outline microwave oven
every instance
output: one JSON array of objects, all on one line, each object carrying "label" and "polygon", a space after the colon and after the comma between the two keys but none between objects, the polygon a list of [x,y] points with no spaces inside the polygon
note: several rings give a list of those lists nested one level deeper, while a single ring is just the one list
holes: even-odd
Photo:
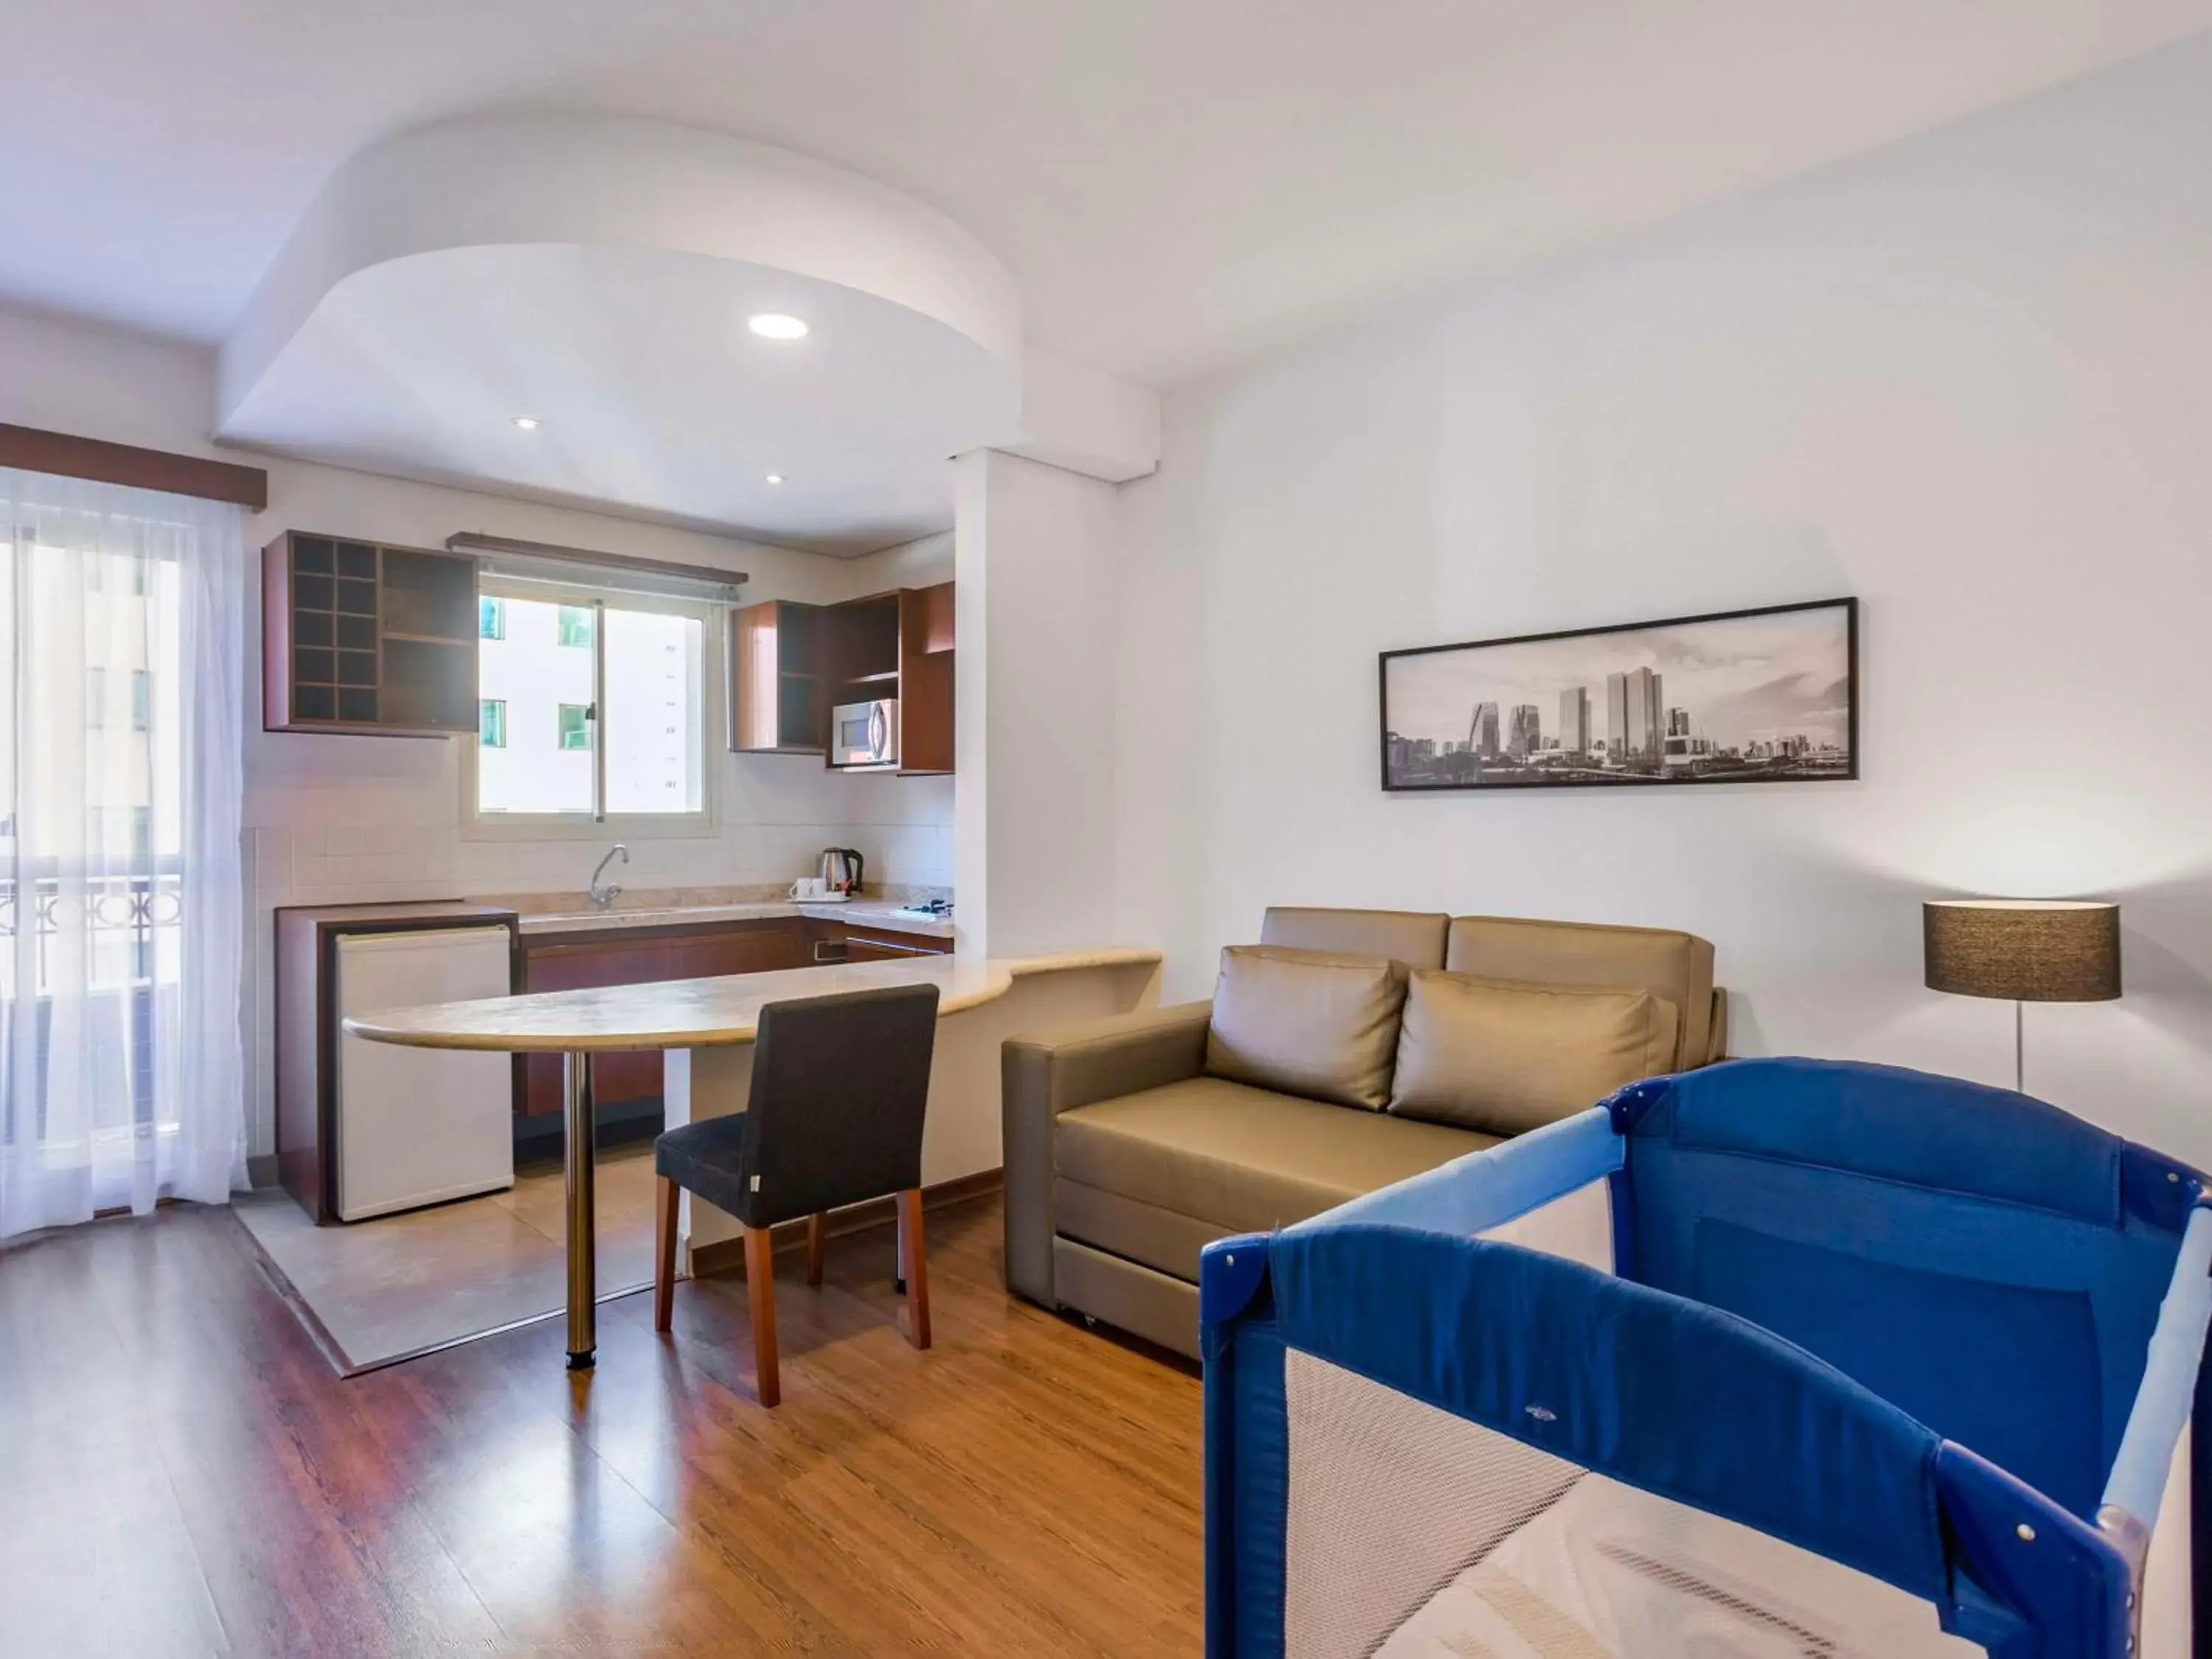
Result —
[{"label": "microwave oven", "polygon": [[838,706],[832,710],[829,764],[846,768],[896,766],[899,759],[899,704],[897,699],[883,699]]}]

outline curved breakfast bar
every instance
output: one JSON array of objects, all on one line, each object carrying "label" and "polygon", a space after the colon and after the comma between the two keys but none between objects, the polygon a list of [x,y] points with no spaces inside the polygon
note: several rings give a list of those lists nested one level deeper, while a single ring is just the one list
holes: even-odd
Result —
[{"label": "curved breakfast bar", "polygon": [[[672,1123],[743,1109],[761,1008],[774,1002],[889,986],[933,983],[939,988],[939,1032],[929,1108],[940,1158],[975,1166],[936,1173],[972,1174],[998,1142],[997,1043],[1012,1028],[1127,1011],[1157,1002],[1159,951],[1147,949],[1109,947],[1018,958],[937,957],[844,964],[628,986],[539,993],[386,1011],[346,1018],[344,1030],[367,1040],[434,1048],[560,1054],[564,1062],[568,1356],[572,1370],[592,1367],[596,1352],[593,1057],[597,1053],[655,1049],[668,1051],[668,1117]],[[932,1146],[925,1140],[925,1176],[929,1176]]]}]

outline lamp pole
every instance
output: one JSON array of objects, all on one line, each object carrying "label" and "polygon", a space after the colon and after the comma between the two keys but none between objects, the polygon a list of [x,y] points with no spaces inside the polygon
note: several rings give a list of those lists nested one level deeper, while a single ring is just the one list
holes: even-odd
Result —
[{"label": "lamp pole", "polygon": [[2024,1002],[2016,999],[2014,1002],[2015,1018],[2015,1091],[2024,1093]]}]

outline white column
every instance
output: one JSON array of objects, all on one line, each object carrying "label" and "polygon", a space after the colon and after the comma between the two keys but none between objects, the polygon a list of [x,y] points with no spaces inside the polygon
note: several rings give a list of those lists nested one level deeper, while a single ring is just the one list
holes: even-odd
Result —
[{"label": "white column", "polygon": [[1115,774],[1116,763],[1118,497],[1115,487],[1098,479],[988,450],[959,459],[956,515],[957,638],[955,873],[962,951],[1004,957],[1115,942]]}]

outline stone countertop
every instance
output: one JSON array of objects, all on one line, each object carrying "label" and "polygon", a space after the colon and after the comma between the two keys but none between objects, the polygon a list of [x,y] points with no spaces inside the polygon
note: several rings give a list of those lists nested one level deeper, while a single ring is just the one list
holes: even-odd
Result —
[{"label": "stone countertop", "polygon": [[940,988],[939,1017],[995,1000],[1024,975],[1086,969],[1157,967],[1162,958],[1158,950],[1131,947],[1106,948],[1012,959],[975,959],[942,956],[896,961],[842,964],[639,985],[542,993],[388,1011],[347,1018],[344,1030],[366,1039],[441,1048],[549,1053],[714,1047],[753,1042],[761,1007],[768,1002],[901,985],[934,983]]},{"label": "stone countertop", "polygon": [[665,903],[621,903],[605,910],[579,907],[550,908],[547,901],[526,895],[509,904],[520,915],[520,928],[526,938],[622,929],[678,929],[705,923],[799,916],[845,922],[884,931],[949,940],[956,935],[951,919],[910,914],[892,900],[866,898],[832,902],[766,899],[702,900]]}]

